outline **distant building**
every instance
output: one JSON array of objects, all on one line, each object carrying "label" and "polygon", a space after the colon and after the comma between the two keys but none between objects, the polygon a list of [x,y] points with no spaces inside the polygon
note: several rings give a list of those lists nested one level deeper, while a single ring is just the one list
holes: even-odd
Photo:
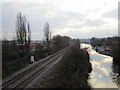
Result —
[{"label": "distant building", "polygon": [[41,47],[45,47],[45,43],[42,41],[31,41],[30,45],[30,49],[33,51],[37,50],[35,49],[40,49],[40,45]]}]

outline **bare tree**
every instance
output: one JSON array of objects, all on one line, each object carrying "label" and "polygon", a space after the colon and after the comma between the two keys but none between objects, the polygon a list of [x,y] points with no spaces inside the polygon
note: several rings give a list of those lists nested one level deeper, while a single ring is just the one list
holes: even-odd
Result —
[{"label": "bare tree", "polygon": [[44,33],[45,39],[47,46],[48,52],[50,48],[50,44],[51,34],[48,22],[44,25]]},{"label": "bare tree", "polygon": [[50,30],[50,42],[52,38],[52,32]]},{"label": "bare tree", "polygon": [[20,12],[17,16],[16,28],[16,32],[17,40],[18,44],[21,46],[21,50],[23,50],[28,51],[31,39],[31,34],[29,22],[28,21],[28,25],[27,22],[26,18],[27,17],[23,16],[22,15]]},{"label": "bare tree", "polygon": [[17,17],[17,21],[16,26],[17,24],[17,30],[16,31],[18,43],[23,46],[24,46],[24,45],[26,41],[26,22],[23,21],[26,21],[22,19],[24,19],[21,14],[20,12]]},{"label": "bare tree", "polygon": [[46,42],[48,43],[50,38],[50,31],[48,21],[44,26],[44,34]]},{"label": "bare tree", "polygon": [[29,48],[31,40],[31,33],[29,21],[27,26],[28,32],[28,38],[27,49],[29,52]]}]

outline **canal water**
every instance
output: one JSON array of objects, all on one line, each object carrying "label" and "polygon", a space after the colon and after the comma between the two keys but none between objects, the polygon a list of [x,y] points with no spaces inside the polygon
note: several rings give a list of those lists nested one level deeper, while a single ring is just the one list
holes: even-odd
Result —
[{"label": "canal water", "polygon": [[89,83],[90,83],[93,88],[118,88],[117,84],[114,82],[113,83],[112,73],[113,75],[112,68],[112,62],[113,58],[109,56],[100,54],[98,53],[93,49],[92,50],[92,46],[88,44],[81,44],[81,46],[80,44],[81,48],[87,48],[88,51],[90,55],[90,61],[92,65],[93,70],[92,71],[90,75]]}]

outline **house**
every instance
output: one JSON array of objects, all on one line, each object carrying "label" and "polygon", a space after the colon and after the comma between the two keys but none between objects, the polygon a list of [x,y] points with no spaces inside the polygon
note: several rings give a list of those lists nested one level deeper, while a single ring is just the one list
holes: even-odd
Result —
[{"label": "house", "polygon": [[33,51],[37,50],[41,48],[44,48],[45,44],[43,41],[31,41],[30,45],[30,49]]}]

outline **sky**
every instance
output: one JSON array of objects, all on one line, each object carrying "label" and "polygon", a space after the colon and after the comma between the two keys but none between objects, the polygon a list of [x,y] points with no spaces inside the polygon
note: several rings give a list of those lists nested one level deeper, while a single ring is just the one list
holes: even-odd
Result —
[{"label": "sky", "polygon": [[118,0],[5,0],[1,2],[0,7],[1,8],[0,10],[2,13],[0,16],[2,20],[2,24],[0,24],[2,27],[2,36],[7,38],[10,39],[11,39],[15,38],[15,34],[16,28],[15,24],[17,15],[20,11],[23,15],[25,15],[27,19],[30,23],[32,35],[32,40],[39,40],[44,39],[43,28],[44,28],[44,24],[47,22],[49,23],[51,32],[52,32],[52,36],[60,34],[60,35],[64,35],[69,36],[72,38],[88,39],[94,37],[100,38],[103,37],[108,37],[117,36],[118,34]]}]

